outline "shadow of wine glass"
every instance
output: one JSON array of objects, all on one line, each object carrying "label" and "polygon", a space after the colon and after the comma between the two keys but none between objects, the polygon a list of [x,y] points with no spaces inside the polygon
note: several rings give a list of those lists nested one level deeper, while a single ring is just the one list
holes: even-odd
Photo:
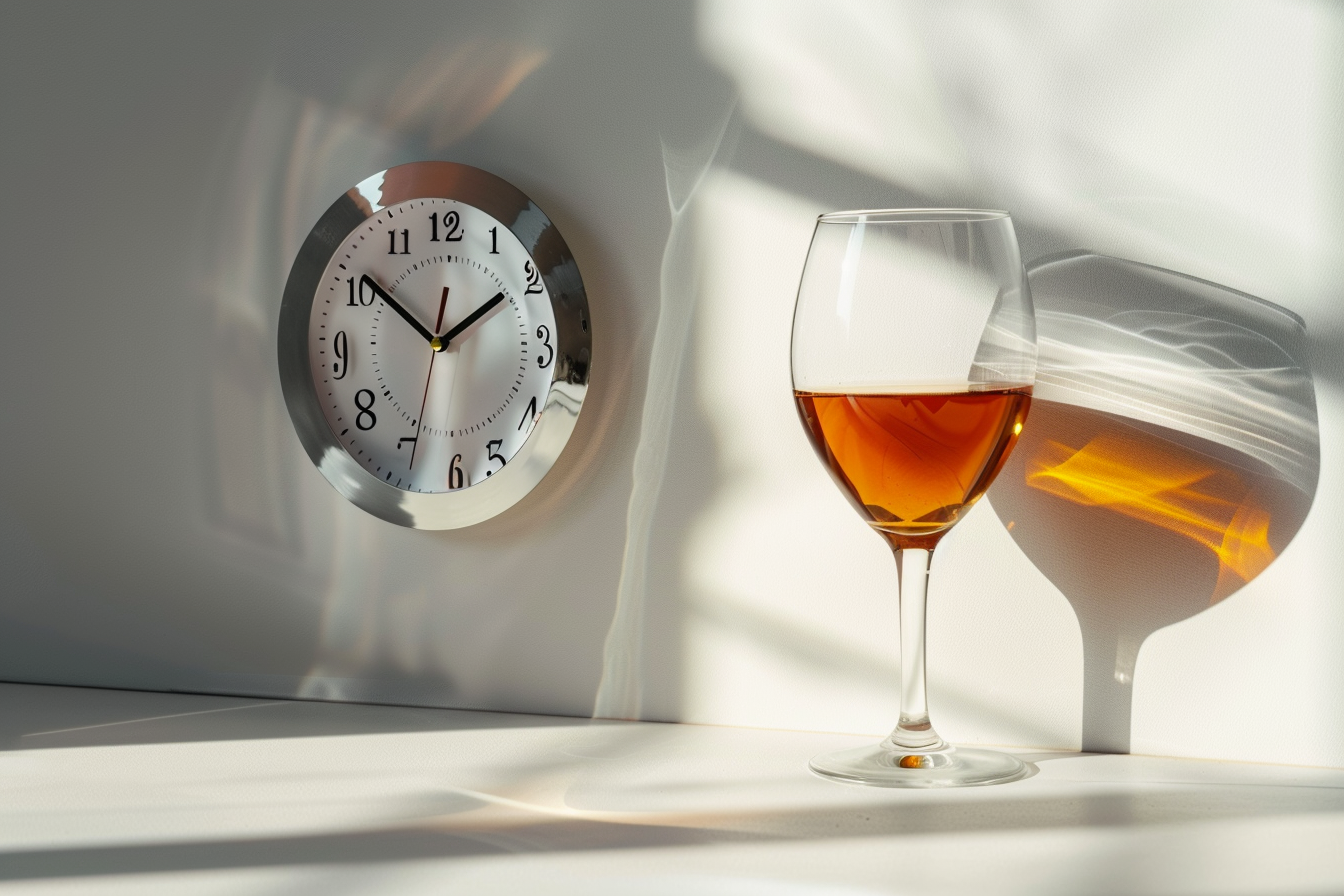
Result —
[{"label": "shadow of wine glass", "polygon": [[1290,311],[1226,287],[1139,263],[1080,251],[1038,259],[1027,268],[1037,315],[1040,363],[1033,407],[1018,445],[990,495],[992,506],[1017,544],[1070,601],[1080,623],[1084,657],[1082,751],[1129,752],[1133,673],[1140,648],[1147,636],[1227,598],[1266,569],[1299,531],[1314,498],[1319,468],[1318,430],[1312,377],[1305,361],[1305,323]]}]

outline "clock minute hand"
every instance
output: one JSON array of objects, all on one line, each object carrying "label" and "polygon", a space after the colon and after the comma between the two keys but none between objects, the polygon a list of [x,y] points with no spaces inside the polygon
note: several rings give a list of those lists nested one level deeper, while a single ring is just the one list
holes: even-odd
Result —
[{"label": "clock minute hand", "polygon": [[444,350],[455,340],[460,338],[463,342],[472,335],[486,319],[499,309],[505,299],[504,292],[499,292],[476,309],[439,339],[440,346],[437,350]]},{"label": "clock minute hand", "polygon": [[392,296],[367,274],[361,277],[360,286],[368,285],[376,296],[395,311],[413,327],[426,341],[432,343],[435,337],[413,316],[396,301]]}]

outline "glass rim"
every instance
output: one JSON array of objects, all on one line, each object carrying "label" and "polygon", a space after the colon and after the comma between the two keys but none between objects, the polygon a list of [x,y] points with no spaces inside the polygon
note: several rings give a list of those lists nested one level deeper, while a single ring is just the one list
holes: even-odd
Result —
[{"label": "glass rim", "polygon": [[890,209],[851,210],[831,212],[819,215],[817,219],[818,224],[855,224],[859,223],[870,224],[960,223],[969,223],[1010,218],[1008,211],[989,209],[944,208],[918,208]]}]

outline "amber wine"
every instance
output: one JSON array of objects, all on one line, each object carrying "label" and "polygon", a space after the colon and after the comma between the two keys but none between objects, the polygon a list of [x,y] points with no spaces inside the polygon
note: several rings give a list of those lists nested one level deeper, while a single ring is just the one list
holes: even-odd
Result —
[{"label": "amber wine", "polygon": [[838,482],[874,528],[883,533],[895,547],[931,548],[987,489],[1003,465],[1022,428],[1032,400],[1030,387],[986,391],[927,394],[847,394],[794,391],[798,409],[815,447]]}]

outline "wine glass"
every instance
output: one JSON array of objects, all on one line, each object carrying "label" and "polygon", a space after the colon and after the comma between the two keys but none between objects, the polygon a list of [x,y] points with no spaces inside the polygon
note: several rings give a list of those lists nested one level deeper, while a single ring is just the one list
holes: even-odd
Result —
[{"label": "wine glass", "polygon": [[925,675],[925,600],[930,561],[938,542],[990,486],[1018,438],[1030,405],[1037,353],[1032,303],[1010,216],[1001,210],[911,209],[835,212],[818,218],[799,288],[792,333],[792,378],[799,415],[820,458],[863,518],[893,548],[898,568],[902,684],[899,723],[881,744],[814,757],[811,770],[830,778],[879,786],[930,787],[1002,783],[1025,776],[1028,767],[1015,756],[987,750],[951,747],[932,728],[927,705]]}]

